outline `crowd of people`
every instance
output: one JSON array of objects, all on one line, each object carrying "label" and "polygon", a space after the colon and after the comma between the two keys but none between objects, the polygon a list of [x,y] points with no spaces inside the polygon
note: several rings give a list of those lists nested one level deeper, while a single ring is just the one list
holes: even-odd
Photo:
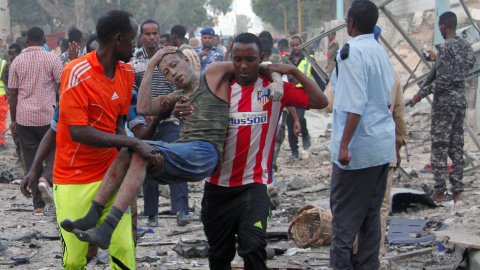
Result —
[{"label": "crowd of people", "polygon": [[[62,266],[67,269],[82,269],[95,254],[97,247],[109,250],[111,268],[135,269],[137,194],[143,194],[148,226],[158,226],[159,183],[170,187],[171,213],[177,215],[177,226],[189,224],[188,182],[205,181],[201,218],[209,246],[209,264],[211,269],[229,269],[236,252],[244,259],[246,269],[266,269],[266,236],[276,160],[287,129],[292,159],[299,159],[298,137],[301,133],[303,149],[309,149],[311,142],[304,115],[306,109],[326,109],[333,114],[330,148],[333,162],[330,201],[333,216],[330,264],[334,269],[378,269],[383,247],[394,168],[400,166],[399,150],[405,144],[404,99],[399,79],[387,54],[378,41],[381,30],[377,25],[378,7],[371,1],[354,1],[345,18],[347,32],[352,38],[340,48],[333,32],[328,37],[326,74],[332,77],[325,90],[320,76],[299,48],[306,38],[295,35],[275,42],[269,32],[238,34],[225,48],[213,28],[202,29],[200,41],[186,38],[187,31],[183,25],[176,25],[167,33],[161,34],[159,25],[153,18],[138,24],[131,13],[119,10],[108,11],[96,23],[96,34],[89,36],[74,27],[68,31],[68,39],[59,38],[55,50],[47,51],[43,29],[32,27],[14,43],[11,35],[7,36],[4,58],[0,63],[0,150],[6,149],[6,116],[10,108],[12,134],[17,148],[18,164],[23,163],[27,172],[21,184],[22,193],[33,200],[34,212],[40,213],[54,203],[63,250]],[[457,21],[454,13],[447,12],[439,17],[439,28],[446,41],[439,49],[438,56],[431,52],[437,72],[414,97],[413,105],[429,94],[434,94],[432,113],[432,164],[435,180],[435,201],[445,201],[448,155],[453,161],[450,179],[454,201],[461,200],[463,168],[463,122],[466,104],[464,80],[476,62],[470,45],[455,34]]]}]

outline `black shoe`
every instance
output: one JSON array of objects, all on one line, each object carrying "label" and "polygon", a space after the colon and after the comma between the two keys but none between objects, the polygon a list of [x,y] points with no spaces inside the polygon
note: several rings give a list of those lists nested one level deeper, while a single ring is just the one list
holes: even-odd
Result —
[{"label": "black shoe", "polygon": [[311,144],[310,136],[308,136],[302,139],[303,145],[304,150],[308,150],[306,149],[310,148]]},{"label": "black shoe", "polygon": [[177,213],[177,226],[183,227],[184,226],[188,225],[190,222],[187,216],[184,211],[180,211],[178,212]]},{"label": "black shoe", "polygon": [[147,226],[152,227],[158,227],[159,225],[158,220],[158,216],[156,215],[151,215],[153,216],[148,216]]},{"label": "black shoe", "polygon": [[293,153],[292,151],[292,154],[288,159],[292,160],[299,159],[298,151],[294,151]]}]

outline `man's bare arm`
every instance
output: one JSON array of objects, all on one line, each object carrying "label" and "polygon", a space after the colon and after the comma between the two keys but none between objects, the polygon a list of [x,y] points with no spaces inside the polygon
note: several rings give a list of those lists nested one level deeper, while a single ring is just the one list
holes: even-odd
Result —
[{"label": "man's bare arm", "polygon": [[162,60],[164,55],[171,53],[175,53],[176,49],[172,47],[173,48],[165,48],[158,51],[152,58],[148,64],[138,92],[137,109],[137,113],[141,115],[148,116],[165,116],[170,114],[174,107],[177,100],[175,100],[168,96],[157,97],[156,99],[152,100],[151,97],[151,85],[153,74],[155,68]]},{"label": "man's bare arm", "polygon": [[273,64],[268,67],[270,72],[276,72],[280,73],[294,76],[303,87],[306,93],[309,98],[308,108],[317,109],[323,109],[328,105],[328,101],[326,97],[318,86],[313,80],[309,78],[294,66],[281,64]]},{"label": "man's bare arm", "polygon": [[121,135],[111,134],[101,131],[92,127],[88,125],[78,126],[73,125],[69,125],[69,130],[71,135],[72,141],[88,145],[99,148],[119,148],[126,147],[131,149],[143,157],[150,159],[155,159],[155,148],[147,144],[136,138],[125,135]]},{"label": "man's bare arm", "polygon": [[16,134],[17,132],[15,127],[16,123],[16,110],[18,99],[18,88],[9,88],[10,95],[9,98],[10,111],[11,121],[11,130],[12,134]]},{"label": "man's bare arm", "polygon": [[361,115],[349,112],[347,115],[345,126],[340,145],[340,149],[339,153],[338,158],[337,160],[343,165],[348,165],[351,159],[351,157],[349,154],[349,150],[348,146],[359,123],[361,119]]}]

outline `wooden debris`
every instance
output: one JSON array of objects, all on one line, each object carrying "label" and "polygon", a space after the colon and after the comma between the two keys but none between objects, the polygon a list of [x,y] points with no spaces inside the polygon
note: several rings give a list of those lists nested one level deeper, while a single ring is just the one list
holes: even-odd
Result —
[{"label": "wooden debris", "polygon": [[[305,269],[304,267],[296,265],[287,265],[271,264],[267,264],[267,269],[276,269],[281,270],[279,269],[292,270],[301,269]],[[231,265],[232,269],[244,269],[244,264],[233,264]]]},{"label": "wooden debris", "polygon": [[138,243],[137,246],[153,246],[170,245],[174,245],[177,243],[175,242],[167,242],[158,241],[154,242],[148,242]]},{"label": "wooden debris", "polygon": [[447,240],[451,243],[456,244],[462,246],[478,249],[480,249],[480,236],[478,236],[474,233],[467,232],[463,231],[454,231],[444,230],[442,231],[436,231],[432,232],[434,235],[443,238]]},{"label": "wooden debris", "polygon": [[419,250],[415,250],[410,252],[404,253],[398,255],[386,257],[382,258],[382,260],[390,261],[394,261],[401,260],[414,257],[423,255],[428,254],[432,252],[434,248],[430,247],[430,248],[421,249]]}]

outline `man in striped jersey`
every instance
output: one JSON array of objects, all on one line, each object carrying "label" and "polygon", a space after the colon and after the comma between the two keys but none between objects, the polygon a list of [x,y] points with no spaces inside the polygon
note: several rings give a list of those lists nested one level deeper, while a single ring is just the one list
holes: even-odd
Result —
[{"label": "man in striped jersey", "polygon": [[230,269],[230,264],[235,255],[235,235],[238,235],[238,253],[244,260],[246,269],[266,269],[266,231],[270,202],[267,192],[267,184],[271,183],[271,168],[276,128],[282,109],[286,106],[321,109],[327,106],[328,101],[314,81],[307,77],[294,66],[275,64],[268,66],[270,71],[294,76],[304,87],[298,87],[293,83],[284,82],[284,95],[278,103],[262,97],[262,89],[272,82],[258,72],[262,57],[260,40],[254,34],[244,33],[235,38],[232,48],[232,59],[234,70],[234,78],[230,83],[229,125],[224,150],[222,168],[206,181],[202,202],[202,220],[209,245],[209,261],[211,269]]}]

